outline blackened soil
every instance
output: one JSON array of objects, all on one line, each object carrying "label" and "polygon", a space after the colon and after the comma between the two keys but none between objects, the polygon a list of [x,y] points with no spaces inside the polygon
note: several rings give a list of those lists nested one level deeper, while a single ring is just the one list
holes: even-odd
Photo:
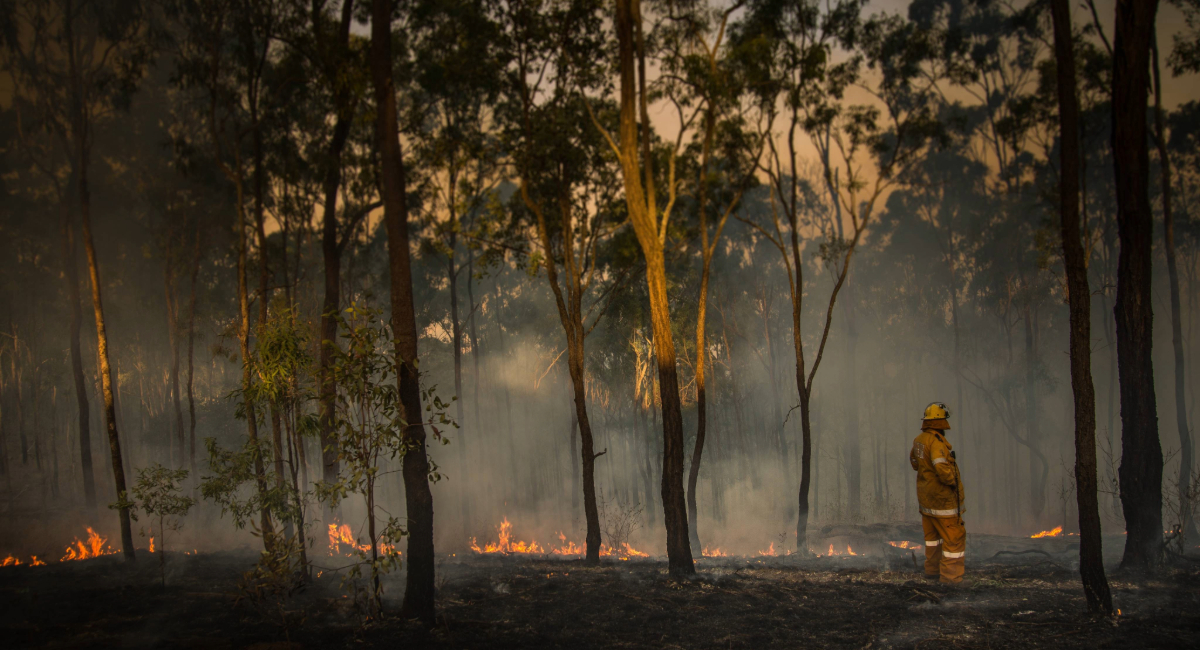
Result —
[{"label": "blackened soil", "polygon": [[1088,617],[1076,574],[1055,564],[967,566],[973,586],[951,590],[928,584],[911,569],[884,571],[824,560],[701,560],[694,580],[669,577],[663,561],[615,562],[592,568],[576,562],[507,558],[448,559],[439,569],[439,621],[432,629],[386,615],[397,611],[403,584],[398,575],[388,580],[385,618],[368,619],[329,569],[302,592],[285,599],[240,597],[239,580],[255,559],[252,554],[220,553],[168,557],[167,586],[161,587],[156,558],[144,556],[133,566],[111,557],[39,567],[0,568],[0,645],[7,648],[157,647],[164,648],[564,648],[568,650],[591,648],[1200,648],[1200,572],[1194,566],[1169,569],[1154,579],[1134,581],[1118,574],[1111,579],[1120,617]]}]

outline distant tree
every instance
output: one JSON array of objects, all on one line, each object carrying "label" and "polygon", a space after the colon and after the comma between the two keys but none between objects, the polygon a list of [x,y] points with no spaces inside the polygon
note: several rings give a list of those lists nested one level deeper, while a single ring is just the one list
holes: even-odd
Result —
[{"label": "distant tree", "polygon": [[[93,237],[89,175],[96,129],[127,106],[130,97],[139,85],[160,33],[152,18],[154,9],[141,2],[90,2],[29,0],[6,4],[0,14],[4,41],[11,55],[9,69],[18,87],[34,94],[25,97],[59,140],[70,165],[71,207],[79,212],[92,292],[92,301],[97,333],[99,374],[105,409],[105,420],[117,493],[122,496],[127,489],[116,418],[115,399],[99,264]],[[118,508],[123,548],[127,560],[135,559],[128,508]],[[67,224],[64,249],[69,277],[73,261],[73,233]],[[80,400],[81,417],[86,417],[87,406]]]}]

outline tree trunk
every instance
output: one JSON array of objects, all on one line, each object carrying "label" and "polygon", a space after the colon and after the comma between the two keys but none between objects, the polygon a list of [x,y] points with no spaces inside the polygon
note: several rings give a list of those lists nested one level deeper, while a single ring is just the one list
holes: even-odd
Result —
[{"label": "tree trunk", "polygon": [[1170,293],[1172,340],[1174,368],[1174,384],[1175,412],[1180,443],[1180,461],[1177,490],[1180,506],[1180,524],[1185,548],[1196,535],[1189,495],[1193,456],[1193,446],[1188,426],[1185,383],[1186,374],[1184,357],[1179,282],[1176,258],[1172,202],[1172,171],[1166,142],[1161,95],[1161,83],[1156,31],[1152,37],[1152,48],[1155,102],[1155,139],[1160,160],[1164,230],[1164,240]]},{"label": "tree trunk", "polygon": [[1030,306],[1026,304],[1023,310],[1023,315],[1025,338],[1025,373],[1024,388],[1026,407],[1027,446],[1030,451],[1030,511],[1035,522],[1039,523],[1045,508],[1047,480],[1049,467],[1040,450],[1039,404],[1036,383],[1036,365],[1037,353],[1034,340],[1033,321],[1035,317]]},{"label": "tree trunk", "polygon": [[398,389],[407,426],[404,435],[406,446],[402,471],[404,480],[408,528],[408,569],[401,615],[420,619],[427,624],[434,623],[435,557],[433,539],[433,502],[428,480],[429,465],[426,448],[425,430],[421,420],[421,396],[417,365],[417,335],[413,297],[407,216],[405,170],[399,140],[395,89],[392,75],[391,18],[394,0],[373,2],[370,61],[376,104],[376,134],[381,160],[381,184],[388,241],[392,322],[398,365]]},{"label": "tree trunk", "polygon": [[179,466],[182,467],[186,462],[186,456],[181,397],[179,382],[180,350],[179,339],[178,309],[174,275],[172,267],[170,237],[169,231],[167,235],[168,240],[165,250],[164,275],[165,297],[167,316],[168,337],[171,357],[170,374],[169,380],[171,397],[174,414],[174,426],[179,453]]},{"label": "tree trunk", "polygon": [[[77,176],[83,236],[92,288],[92,300],[97,331],[99,371],[104,403],[106,428],[109,442],[115,487],[118,498],[126,498],[126,483],[119,436],[117,428],[111,367],[109,363],[108,345],[103,308],[98,263],[95,251],[90,221],[90,199],[87,181],[87,157],[84,151],[84,145],[81,141],[78,146],[78,165]],[[119,513],[123,554],[128,562],[136,559],[132,538],[129,508],[120,508]]]},{"label": "tree trunk", "polygon": [[1121,567],[1148,572],[1157,567],[1162,541],[1162,452],[1158,433],[1152,357],[1152,219],[1148,191],[1148,159],[1146,121],[1146,94],[1149,83],[1149,51],[1158,0],[1117,0],[1112,102],[1112,134],[1118,210],[1118,231],[1120,242],[1115,312],[1120,382],[1122,433],[1122,459],[1119,471],[1121,501],[1128,532]]},{"label": "tree trunk", "polygon": [[96,497],[90,435],[90,414],[87,381],[84,373],[81,352],[80,335],[82,324],[81,300],[74,234],[68,200],[64,200],[62,229],[63,237],[63,258],[70,313],[69,329],[71,366],[77,405],[78,431],[83,489],[87,510],[94,510],[96,506]]},{"label": "tree trunk", "polygon": [[858,523],[861,515],[861,457],[860,434],[860,407],[857,394],[856,370],[857,334],[852,282],[847,282],[847,295],[844,303],[847,332],[847,358],[844,363],[846,367],[846,396],[850,405],[847,413],[845,450],[847,461],[847,470],[846,474],[849,518],[852,523]]},{"label": "tree trunk", "polygon": [[[689,575],[695,572],[688,532],[686,501],[683,485],[684,445],[675,351],[667,295],[663,243],[660,237],[648,135],[649,125],[645,77],[645,50],[641,32],[640,0],[617,0],[615,22],[618,37],[621,80],[620,105],[620,159],[630,217],[647,265],[646,274],[663,417],[663,471],[661,489],[667,538],[668,565],[671,573]],[[640,151],[638,140],[638,108],[645,133]],[[637,34],[636,59],[639,73],[635,76],[635,29]],[[646,185],[641,181],[645,171]],[[635,90],[635,82],[642,90]]]},{"label": "tree trunk", "polygon": [[1061,147],[1060,175],[1061,231],[1065,270],[1067,275],[1070,316],[1070,361],[1074,402],[1076,499],[1078,508],[1080,539],[1080,575],[1090,612],[1112,615],[1113,605],[1103,565],[1101,529],[1097,496],[1095,432],[1095,394],[1091,371],[1091,307],[1086,254],[1080,239],[1079,199],[1080,171],[1079,112],[1076,94],[1074,57],[1068,0],[1054,0],[1051,5],[1056,54]]},{"label": "tree trunk", "polygon": [[197,286],[201,257],[200,220],[197,216],[191,273],[188,320],[187,378],[186,383],[189,417],[188,457],[192,475],[196,479],[196,442],[195,438],[196,424],[196,415],[194,390],[194,350]]}]

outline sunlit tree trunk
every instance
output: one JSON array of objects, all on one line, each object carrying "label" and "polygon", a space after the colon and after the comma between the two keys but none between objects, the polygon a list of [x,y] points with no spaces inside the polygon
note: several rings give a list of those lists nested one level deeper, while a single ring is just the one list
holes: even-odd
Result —
[{"label": "sunlit tree trunk", "polygon": [[1127,528],[1127,535],[1121,567],[1148,572],[1157,566],[1162,542],[1162,498],[1161,491],[1163,458],[1158,432],[1152,356],[1152,217],[1149,200],[1148,159],[1146,117],[1146,93],[1149,86],[1150,46],[1158,0],[1117,0],[1116,8],[1112,105],[1112,136],[1118,210],[1119,255],[1115,314],[1120,382],[1122,432],[1122,458],[1119,470],[1121,500]]},{"label": "sunlit tree trunk", "polygon": [[[683,480],[684,448],[676,359],[667,295],[663,239],[665,231],[661,232],[650,154],[648,103],[645,74],[645,56],[639,0],[617,0],[615,22],[619,46],[620,92],[620,162],[623,174],[626,201],[637,238],[645,260],[651,319],[663,415],[663,469],[661,490],[666,528],[669,571],[678,574],[693,574],[695,570],[691,554]],[[643,134],[639,149],[639,115]]]},{"label": "sunlit tree trunk", "polygon": [[407,424],[404,435],[407,450],[402,461],[407,513],[408,545],[406,586],[401,615],[432,623],[434,618],[435,558],[433,539],[433,502],[428,480],[429,469],[417,363],[418,335],[415,322],[409,242],[405,170],[399,141],[395,87],[392,74],[391,18],[394,1],[373,2],[370,64],[376,103],[376,132],[381,162],[381,185],[388,242],[392,328],[396,347],[399,395]]},{"label": "sunlit tree trunk", "polygon": [[1078,507],[1080,538],[1080,572],[1089,611],[1112,614],[1113,604],[1103,565],[1101,529],[1097,497],[1095,430],[1095,395],[1091,372],[1091,297],[1087,274],[1087,257],[1080,238],[1079,197],[1081,149],[1079,139],[1079,111],[1075,80],[1074,51],[1068,0],[1054,0],[1051,5],[1056,53],[1061,152],[1059,180],[1061,231],[1065,270],[1067,275],[1070,316],[1070,358],[1074,405],[1076,498]]}]

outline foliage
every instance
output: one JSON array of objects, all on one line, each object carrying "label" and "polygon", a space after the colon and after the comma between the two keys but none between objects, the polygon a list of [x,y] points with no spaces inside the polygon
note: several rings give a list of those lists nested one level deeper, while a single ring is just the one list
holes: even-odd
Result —
[{"label": "foliage", "polygon": [[[182,526],[181,518],[185,516],[196,502],[193,497],[181,495],[181,483],[189,476],[189,471],[185,469],[172,470],[154,462],[150,467],[140,468],[137,472],[137,479],[132,490],[132,499],[127,499],[123,494],[118,502],[108,506],[113,509],[128,509],[133,520],[137,520],[136,512],[139,510],[152,518],[156,518],[159,537],[158,550],[161,580],[165,588],[165,561],[167,549],[167,530],[178,531]],[[149,532],[152,548],[154,531],[153,526]],[[142,536],[146,536],[146,531],[142,530]]]}]

